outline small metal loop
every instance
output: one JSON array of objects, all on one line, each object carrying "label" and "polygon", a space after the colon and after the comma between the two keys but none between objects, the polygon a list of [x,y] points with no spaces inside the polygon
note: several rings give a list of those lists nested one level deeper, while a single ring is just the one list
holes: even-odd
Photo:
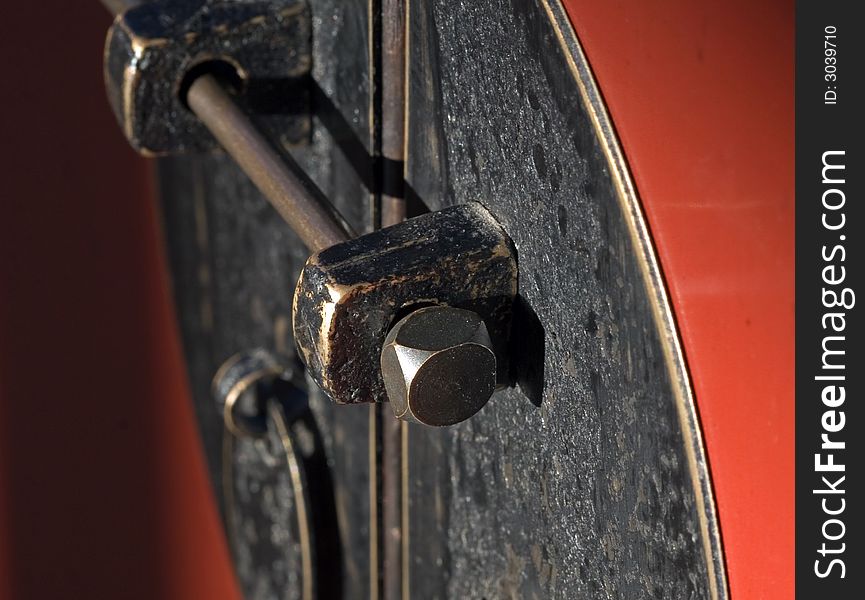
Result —
[{"label": "small metal loop", "polygon": [[[297,402],[305,393],[284,377],[286,370],[265,367],[243,375],[243,366],[274,358],[265,353],[251,356],[247,354],[236,355],[225,362],[214,379],[214,390],[228,390],[225,403],[225,426],[232,434],[223,436],[222,488],[227,509],[227,531],[232,550],[236,552],[238,528],[244,521],[237,516],[243,513],[243,501],[239,505],[234,486],[235,447],[257,448],[260,457],[274,451],[275,443],[282,450],[276,456],[284,458],[284,463],[276,461],[268,463],[271,469],[286,469],[294,503],[294,511],[296,522],[296,538],[300,559],[300,597],[304,600],[313,600],[317,595],[319,573],[316,560],[316,545],[315,512],[311,494],[316,487],[310,488],[307,471],[311,463],[306,461],[317,451],[315,447],[308,449],[309,456],[303,455],[303,441],[295,438],[297,424],[303,424],[303,411],[309,411],[306,402]],[[264,390],[271,392],[257,399],[264,424],[261,433],[250,432],[259,439],[243,440],[238,438],[249,435],[246,418],[241,418],[228,408],[236,405],[236,399],[252,388],[272,378],[272,388]],[[306,435],[316,435],[306,429]],[[266,535],[257,539],[267,540]],[[309,442],[315,446],[316,439]]]},{"label": "small metal loop", "polygon": [[292,370],[280,362],[273,354],[263,349],[256,349],[251,351],[237,354],[225,361],[213,378],[212,391],[217,404],[221,407],[226,428],[235,436],[246,436],[257,437],[266,433],[266,402],[278,381],[291,381]]}]

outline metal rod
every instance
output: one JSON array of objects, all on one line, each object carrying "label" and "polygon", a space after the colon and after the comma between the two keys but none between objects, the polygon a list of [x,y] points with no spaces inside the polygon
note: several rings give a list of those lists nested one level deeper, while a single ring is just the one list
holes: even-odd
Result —
[{"label": "metal rod", "polygon": [[[289,158],[278,153],[242,110],[237,105],[221,83],[213,75],[203,74],[194,80],[188,90],[186,98],[187,104],[274,207],[313,253],[354,237],[350,229],[332,206],[306,177],[300,167]],[[115,16],[139,4],[141,0],[100,0]]]},{"label": "metal rod", "polygon": [[346,226],[324,199],[317,197],[309,183],[302,178],[300,169],[297,165],[286,163],[287,159],[279,154],[239,107],[217,79],[210,75],[204,74],[193,81],[188,90],[186,99],[190,108],[208,128],[214,136],[309,248],[314,252],[347,240],[353,237]]},{"label": "metal rod", "polygon": [[[335,210],[306,180],[298,166],[277,152],[236,103],[220,82],[213,75],[203,74],[194,80],[187,90],[186,103],[310,249],[315,252],[350,239],[354,235]],[[382,0],[382,6],[381,113],[383,169],[381,174],[384,193],[380,194],[382,227],[392,225],[405,220],[404,179],[406,34],[406,0]],[[389,410],[384,412],[382,439],[384,558],[384,598],[393,600],[408,595],[407,556],[407,506],[404,492],[407,474],[407,424],[396,420]],[[115,14],[136,4],[138,0],[101,0]]]},{"label": "metal rod", "polygon": [[104,7],[109,10],[114,17],[130,8],[131,8],[140,4],[142,0],[100,0]]}]

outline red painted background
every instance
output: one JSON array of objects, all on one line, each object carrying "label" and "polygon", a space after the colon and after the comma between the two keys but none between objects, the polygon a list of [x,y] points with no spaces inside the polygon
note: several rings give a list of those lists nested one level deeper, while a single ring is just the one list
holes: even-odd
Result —
[{"label": "red painted background", "polygon": [[696,394],[717,499],[732,599],[793,598],[794,542],[794,9],[792,1],[688,0],[564,0],[603,93],[634,176],[670,292]]},{"label": "red painted background", "polygon": [[[109,113],[100,81],[102,41],[109,19],[95,1],[76,3],[74,14],[59,0],[14,3],[4,9],[5,30],[0,39],[4,57],[0,205],[0,598],[238,598],[212,500],[191,412],[160,252],[149,177],[144,164],[128,148]],[[714,480],[733,598],[793,597],[793,13],[791,2],[566,0],[628,156],[665,272],[693,378]]]},{"label": "red painted background", "polygon": [[75,1],[4,2],[2,36],[3,76],[0,121],[0,400],[0,598],[235,599],[239,597],[206,474],[192,412],[164,271],[147,164],[129,149],[107,106],[102,81],[102,45],[110,18],[96,0]]}]

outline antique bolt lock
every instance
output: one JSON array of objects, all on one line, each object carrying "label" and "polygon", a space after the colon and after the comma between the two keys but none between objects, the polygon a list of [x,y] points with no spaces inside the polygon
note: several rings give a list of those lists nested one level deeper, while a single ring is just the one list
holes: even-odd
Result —
[{"label": "antique bolt lock", "polygon": [[326,394],[338,404],[390,401],[397,417],[430,425],[452,425],[468,418],[482,408],[497,386],[508,384],[508,342],[518,275],[515,247],[502,228],[481,204],[469,203],[427,214],[331,247],[312,255],[301,273],[294,296],[294,334],[301,357],[310,374]]},{"label": "antique bolt lock", "polygon": [[[311,63],[310,10],[301,0],[252,0],[242,3],[219,0],[199,5],[158,0],[132,7],[118,15],[107,37],[105,67],[106,87],[117,118],[132,146],[146,155],[168,155],[207,151],[222,144],[313,252],[302,271],[293,298],[293,328],[299,354],[312,378],[333,401],[345,404],[390,401],[398,418],[439,426],[458,423],[479,411],[497,387],[509,384],[508,341],[518,276],[516,250],[504,230],[481,204],[470,202],[424,215],[354,239],[344,221],[286,152],[274,150],[245,113],[261,113],[261,118],[282,119],[272,127],[302,137],[309,127],[309,107],[305,103]],[[273,115],[258,104],[274,82],[290,83],[302,102],[295,114]],[[234,413],[246,396],[227,394],[225,421],[238,433],[255,433],[261,424]]]}]

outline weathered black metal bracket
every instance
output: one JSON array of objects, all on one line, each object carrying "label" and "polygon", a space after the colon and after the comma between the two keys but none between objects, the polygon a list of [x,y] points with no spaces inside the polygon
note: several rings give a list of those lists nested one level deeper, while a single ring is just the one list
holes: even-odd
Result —
[{"label": "weathered black metal bracket", "polygon": [[307,136],[310,126],[306,85],[302,85],[311,70],[311,30],[310,13],[305,2],[298,0],[265,0],[261,1],[193,3],[157,0],[130,9],[118,16],[108,34],[104,59],[106,85],[111,106],[128,140],[137,151],[147,155],[160,155],[207,151],[218,147],[215,139],[183,103],[183,88],[197,69],[223,69],[240,89],[239,101],[260,118],[274,121],[269,129],[281,132],[283,144],[295,143]]},{"label": "weathered black metal bracket", "polygon": [[295,292],[293,313],[295,338],[300,354],[312,377],[333,400],[339,403],[383,402],[387,398],[379,364],[379,358],[388,330],[401,317],[411,310],[427,305],[444,305],[471,310],[481,316],[489,331],[497,361],[499,383],[506,383],[508,370],[507,343],[510,331],[513,302],[517,292],[518,276],[516,250],[507,234],[484,207],[476,203],[469,203],[427,214],[326,249],[310,257],[300,276]]}]

